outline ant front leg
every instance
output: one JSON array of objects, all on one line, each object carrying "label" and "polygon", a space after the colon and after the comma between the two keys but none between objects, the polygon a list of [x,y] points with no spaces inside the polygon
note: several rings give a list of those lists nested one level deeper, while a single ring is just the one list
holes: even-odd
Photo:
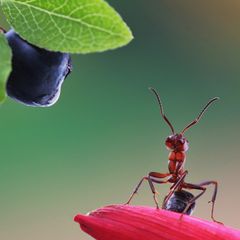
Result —
[{"label": "ant front leg", "polygon": [[166,197],[165,196],[162,206],[163,210],[164,209],[168,201],[176,190],[177,190],[184,181],[185,178],[188,173],[187,169],[186,171],[184,171],[179,179],[171,186],[170,191]]},{"label": "ant front leg", "polygon": [[206,186],[211,185],[211,184],[214,185],[214,189],[212,197],[209,203],[212,203],[211,214],[211,219],[215,222],[220,223],[222,222],[217,221],[214,217],[214,210],[217,193],[218,187],[218,183],[215,181],[205,181],[199,184],[187,184],[189,183],[184,184],[184,188],[200,190],[202,190],[202,192],[196,196],[189,202],[184,211],[183,214],[187,212],[187,211],[191,205],[193,203],[200,197],[204,194],[206,190]]},{"label": "ant front leg", "polygon": [[173,174],[168,173],[162,174],[163,173],[154,172],[150,172],[148,176],[148,181],[153,194],[154,201],[156,205],[157,209],[159,209],[159,205],[157,197],[158,192],[156,191],[154,186],[152,182],[160,184],[167,183],[169,182],[169,178],[163,181],[159,180],[157,180],[154,178],[160,179],[158,178],[162,179],[161,178],[169,177]]},{"label": "ant front leg", "polygon": [[147,180],[151,189],[151,190],[153,194],[154,201],[157,207],[158,209],[159,207],[158,202],[156,196],[158,194],[152,182],[160,184],[167,183],[168,181],[168,179],[164,181],[153,179],[156,178],[163,178],[171,176],[171,174],[169,173],[165,173],[165,174],[154,172],[150,172],[148,175],[148,176],[143,177],[135,188],[135,190],[134,190],[126,204],[129,204],[134,196],[136,193],[137,195],[138,190],[145,179],[146,180]]}]

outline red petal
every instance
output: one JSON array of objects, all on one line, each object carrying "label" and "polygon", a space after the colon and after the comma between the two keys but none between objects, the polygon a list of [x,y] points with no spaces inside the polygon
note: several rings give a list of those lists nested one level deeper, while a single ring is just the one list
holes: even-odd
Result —
[{"label": "red petal", "polygon": [[77,215],[73,220],[79,223],[82,230],[98,240],[240,240],[240,231],[220,224],[184,215],[180,220],[181,214],[163,210],[158,210],[154,208],[140,206],[118,205],[112,205],[94,211],[87,215]]}]

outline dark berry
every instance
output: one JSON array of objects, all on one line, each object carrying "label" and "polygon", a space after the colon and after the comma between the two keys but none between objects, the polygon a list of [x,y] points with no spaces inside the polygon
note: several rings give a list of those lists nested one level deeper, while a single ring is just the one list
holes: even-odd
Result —
[{"label": "dark berry", "polygon": [[38,106],[43,107],[52,105],[59,99],[62,84],[64,80],[71,71],[71,62],[70,55],[66,53],[54,52],[39,48],[23,40],[14,30],[10,30],[5,35],[11,48],[13,53],[12,65],[12,71],[7,82],[7,94],[12,98],[20,102],[30,106]]}]

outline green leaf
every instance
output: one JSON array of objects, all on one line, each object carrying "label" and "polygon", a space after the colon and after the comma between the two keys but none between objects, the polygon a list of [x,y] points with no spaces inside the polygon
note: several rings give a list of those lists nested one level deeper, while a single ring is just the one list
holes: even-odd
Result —
[{"label": "green leaf", "polygon": [[25,39],[34,45],[54,51],[59,51],[73,53],[82,53],[99,52],[120,47],[127,44],[133,38],[130,30],[116,11],[105,2],[101,0],[18,0],[0,0],[3,11],[8,21],[19,34]]},{"label": "green leaf", "polygon": [[9,46],[5,37],[1,32],[0,35],[0,102],[1,104],[4,100],[6,96],[6,82],[11,71],[11,62],[12,54],[11,49]]}]

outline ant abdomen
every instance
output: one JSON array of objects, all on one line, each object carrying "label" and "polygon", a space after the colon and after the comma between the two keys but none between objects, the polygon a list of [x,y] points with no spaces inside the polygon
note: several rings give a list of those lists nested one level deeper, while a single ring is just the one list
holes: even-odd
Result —
[{"label": "ant abdomen", "polygon": [[[188,204],[194,197],[194,195],[187,191],[181,190],[179,191],[175,191],[163,208],[163,209],[175,212],[182,213],[183,213]],[[192,214],[195,207],[195,202],[193,202],[187,210],[185,214],[190,215]]]}]

